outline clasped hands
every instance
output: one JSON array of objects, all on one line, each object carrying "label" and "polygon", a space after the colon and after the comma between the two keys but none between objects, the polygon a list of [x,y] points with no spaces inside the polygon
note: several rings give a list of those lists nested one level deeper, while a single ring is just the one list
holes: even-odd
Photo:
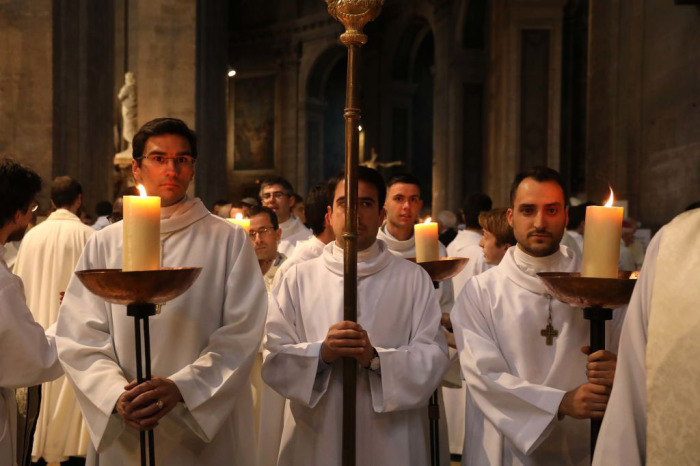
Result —
[{"label": "clasped hands", "polygon": [[183,400],[182,396],[176,384],[170,379],[152,376],[151,380],[139,384],[134,380],[124,387],[124,392],[117,401],[115,408],[117,412],[127,425],[136,430],[141,431],[152,429],[158,425],[158,421]]},{"label": "clasped hands", "polygon": [[577,419],[602,419],[604,415],[612,388],[614,379],[617,358],[615,354],[606,350],[600,350],[590,355],[590,346],[584,346],[580,350],[589,357],[586,366],[586,374],[588,382],[565,394],[559,406],[559,416],[567,415]]},{"label": "clasped hands", "polygon": [[367,332],[357,323],[350,321],[343,321],[331,326],[321,347],[321,358],[326,364],[331,364],[341,357],[350,357],[355,358],[362,367],[368,368],[374,353],[374,348],[371,343]]}]

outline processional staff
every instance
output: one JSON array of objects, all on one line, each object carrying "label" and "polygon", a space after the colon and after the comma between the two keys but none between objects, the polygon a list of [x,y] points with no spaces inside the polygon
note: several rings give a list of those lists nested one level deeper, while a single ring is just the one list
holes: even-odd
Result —
[{"label": "processional staff", "polygon": [[[379,15],[385,0],[326,0],[329,14],[344,25],[347,30],[339,37],[348,49],[345,120],[345,192],[346,206],[344,262],[344,320],[356,322],[357,318],[357,217],[359,122],[361,118],[361,111],[359,107],[358,70],[357,55],[360,47],[366,43],[367,37],[363,32],[364,26]],[[354,466],[356,461],[355,421],[357,363],[355,359],[344,357],[343,362],[343,417],[342,462],[343,466]]]}]

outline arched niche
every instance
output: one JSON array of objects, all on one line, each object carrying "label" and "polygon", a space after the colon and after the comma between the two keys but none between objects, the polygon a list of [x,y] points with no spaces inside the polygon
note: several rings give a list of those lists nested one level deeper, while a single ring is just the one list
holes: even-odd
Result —
[{"label": "arched niche", "polygon": [[308,180],[310,185],[330,177],[343,167],[344,159],[344,124],[343,115],[345,98],[346,62],[347,50],[337,44],[328,48],[318,56],[311,67],[306,82],[306,137]]}]

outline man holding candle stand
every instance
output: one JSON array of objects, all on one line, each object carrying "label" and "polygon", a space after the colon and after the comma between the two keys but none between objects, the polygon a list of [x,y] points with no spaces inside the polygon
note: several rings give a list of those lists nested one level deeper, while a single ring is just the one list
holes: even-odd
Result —
[{"label": "man holding candle stand", "polygon": [[29,452],[17,451],[17,405],[14,389],[38,384],[58,378],[62,373],[58,361],[54,339],[33,319],[32,314],[26,304],[22,280],[11,272],[4,260],[5,244],[9,241],[21,240],[38,205],[34,197],[41,191],[41,179],[35,172],[9,159],[0,158],[0,331],[3,335],[0,339],[0,422],[3,426],[0,438],[0,465],[13,465]]},{"label": "man holding candle stand", "polygon": [[428,464],[427,401],[449,365],[444,337],[439,329],[440,312],[428,274],[415,264],[392,255],[384,242],[375,238],[382,220],[385,191],[383,179],[375,170],[360,166],[358,177],[358,323],[343,321],[343,258],[345,214],[344,180],[340,175],[328,184],[332,205],[329,210],[336,240],[325,247],[321,256],[295,265],[286,272],[272,294],[267,325],[266,353],[262,372],[265,382],[290,400],[290,414],[286,416],[278,465],[341,465],[342,375],[341,356],[353,357],[358,361],[357,393],[357,464],[421,466]]},{"label": "man holding candle stand", "polygon": [[581,263],[568,249],[559,245],[567,220],[566,194],[560,175],[550,168],[536,168],[517,176],[511,188],[511,206],[506,213],[519,245],[509,248],[499,265],[471,279],[457,301],[451,315],[462,367],[468,385],[467,422],[463,464],[511,465],[560,464],[584,465],[590,462],[589,424],[581,419],[601,419],[605,411],[615,372],[617,347],[624,311],[616,311],[612,321],[607,322],[607,351],[603,350],[588,356],[589,325],[582,312],[552,298],[536,274],[540,272],[577,272]]},{"label": "man holding candle stand", "polygon": [[[155,428],[155,443],[159,464],[178,465],[255,464],[252,403],[249,376],[262,337],[267,299],[261,271],[245,230],[210,214],[200,200],[188,198],[185,193],[193,178],[197,152],[195,135],[182,120],[161,118],[146,123],[134,137],[132,169],[137,182],[143,184],[148,195],[160,197],[160,233],[154,244],[139,245],[143,255],[152,255],[157,267],[203,267],[202,273],[189,290],[164,306],[161,313],[151,318],[152,379],[138,385],[133,381],[135,372],[133,321],[123,306],[109,304],[92,295],[75,276],[68,286],[58,320],[57,339],[59,357],[69,380],[73,384],[91,435],[88,465],[138,464],[139,431]],[[122,236],[122,221],[95,233],[87,245],[76,269],[122,268],[122,248],[128,247]],[[126,207],[124,224],[132,222],[130,242],[142,242]]]}]

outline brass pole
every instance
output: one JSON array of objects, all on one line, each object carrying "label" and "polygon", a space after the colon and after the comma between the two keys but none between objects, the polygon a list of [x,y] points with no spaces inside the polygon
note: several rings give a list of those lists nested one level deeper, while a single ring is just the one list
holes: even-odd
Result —
[{"label": "brass pole", "polygon": [[[362,31],[365,24],[378,16],[385,0],[326,0],[329,14],[345,26],[346,32],[341,35],[341,40],[348,49],[345,120],[345,189],[346,211],[344,243],[344,320],[357,321],[357,219],[359,122],[361,118],[361,111],[359,107],[358,78],[358,65],[356,58],[360,47],[366,43],[367,37]],[[357,364],[354,358],[343,358],[343,413],[342,462],[343,466],[356,466],[356,388]]]}]

